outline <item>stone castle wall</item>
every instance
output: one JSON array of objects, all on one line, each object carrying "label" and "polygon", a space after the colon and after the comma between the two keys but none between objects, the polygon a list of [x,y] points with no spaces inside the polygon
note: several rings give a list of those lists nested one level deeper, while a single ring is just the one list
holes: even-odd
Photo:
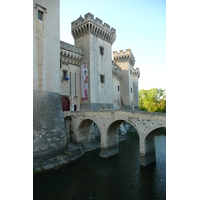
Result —
[{"label": "stone castle wall", "polygon": [[[81,110],[80,109],[81,89],[81,73],[80,66],[82,58],[83,52],[82,54],[82,49],[69,44],[62,41],[60,41],[61,46],[60,49],[60,55],[61,62],[60,71],[60,92],[61,96],[63,96],[67,97],[70,101],[70,108],[71,112],[73,108],[72,104],[76,105],[77,107],[77,111]],[[70,80],[66,81],[63,77],[63,70],[67,71],[67,75],[68,75]]]},{"label": "stone castle wall", "polygon": [[34,0],[33,3],[33,152],[33,156],[34,160],[52,156],[62,152],[66,145],[66,134],[64,122],[63,113],[61,105],[60,94],[60,57],[59,53],[60,49],[60,27],[59,23],[60,9],[60,5],[59,0],[52,1],[42,0]]},{"label": "stone castle wall", "polygon": [[[86,14],[84,19],[81,17],[76,20],[77,21],[72,22],[72,34],[75,40],[75,47],[81,47],[83,53],[82,64],[88,64],[89,80],[88,88],[89,96],[88,101],[81,102],[81,110],[92,110],[113,109],[113,102],[112,83],[112,63],[111,46],[115,39],[116,30],[112,28],[110,29],[109,25],[105,24],[105,22],[103,26],[101,19],[100,21],[97,17],[94,21],[94,17],[91,13]],[[100,48],[103,48],[103,55],[100,54]],[[101,82],[101,76],[104,76],[104,83]]]},{"label": "stone castle wall", "polygon": [[[112,87],[112,70],[111,49],[111,44],[93,35],[90,35],[90,88],[90,102],[91,110],[112,109],[113,109],[113,103],[112,98],[113,100]],[[104,75],[105,79],[104,83],[101,83],[100,76],[100,75]],[[100,46],[104,48],[104,55],[100,55]]]},{"label": "stone castle wall", "polygon": [[[39,1],[34,0],[33,3],[33,67],[34,65],[33,72],[33,90],[43,90],[55,92],[60,94],[60,86],[57,81],[60,79],[59,70],[59,64],[60,56],[59,58],[60,44],[59,46],[60,40],[60,33],[59,14],[60,16],[59,0],[49,2],[45,0],[37,0]],[[43,12],[43,20],[38,20],[38,10]]]}]

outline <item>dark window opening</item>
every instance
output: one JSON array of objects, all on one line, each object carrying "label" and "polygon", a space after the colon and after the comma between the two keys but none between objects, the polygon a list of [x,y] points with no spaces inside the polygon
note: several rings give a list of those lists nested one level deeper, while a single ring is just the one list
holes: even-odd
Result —
[{"label": "dark window opening", "polygon": [[100,54],[103,55],[104,55],[104,48],[102,47],[100,47]]},{"label": "dark window opening", "polygon": [[118,92],[119,90],[119,85],[118,87]]},{"label": "dark window opening", "polygon": [[132,92],[132,87],[131,89],[131,94]]},{"label": "dark window opening", "polygon": [[100,75],[100,79],[101,83],[105,83],[105,76],[104,75]]},{"label": "dark window opening", "polygon": [[68,72],[67,70],[63,70],[63,75],[62,79],[67,81],[67,83],[69,79]]},{"label": "dark window opening", "polygon": [[38,11],[38,18],[39,20],[43,20],[43,12],[39,10]]},{"label": "dark window opening", "polygon": [[130,70],[130,74],[132,75],[132,70]]}]

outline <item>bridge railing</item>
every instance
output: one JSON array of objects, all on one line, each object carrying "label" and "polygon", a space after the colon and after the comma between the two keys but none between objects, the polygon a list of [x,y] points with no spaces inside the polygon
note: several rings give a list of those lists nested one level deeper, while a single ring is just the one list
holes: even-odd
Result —
[{"label": "bridge railing", "polygon": [[63,111],[63,113],[64,117],[69,116],[72,114],[87,113],[111,113],[113,114],[119,112],[134,113],[145,114],[154,115],[161,116],[165,116],[166,118],[166,113],[154,112],[143,111],[133,110],[128,111],[130,110],[97,110],[99,111],[95,110],[93,111]]}]

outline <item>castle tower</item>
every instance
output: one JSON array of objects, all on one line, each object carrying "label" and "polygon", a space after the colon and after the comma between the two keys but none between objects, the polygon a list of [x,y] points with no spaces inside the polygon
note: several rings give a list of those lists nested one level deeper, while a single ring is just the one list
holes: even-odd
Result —
[{"label": "castle tower", "polygon": [[71,29],[73,37],[75,41],[75,46],[82,48],[83,54],[81,65],[81,110],[113,110],[112,76],[112,52],[111,47],[115,40],[116,36],[116,30],[105,23],[103,24],[99,18],[94,19],[94,15],[87,13],[84,17],[80,17],[75,21],[71,23]]},{"label": "castle tower", "polygon": [[55,155],[63,151],[66,145],[66,137],[65,128],[61,103],[60,92],[60,18],[60,1],[58,0],[51,1],[45,0],[34,0],[33,3],[33,146],[34,160],[45,158]]},{"label": "castle tower", "polygon": [[113,51],[113,57],[114,63],[118,64],[122,70],[123,73],[121,85],[121,97],[123,108],[127,110],[131,110],[138,109],[139,102],[138,99],[138,84],[137,80],[133,77],[133,67],[135,63],[135,59],[130,49],[126,49],[125,53],[122,49],[119,53],[117,51]]}]

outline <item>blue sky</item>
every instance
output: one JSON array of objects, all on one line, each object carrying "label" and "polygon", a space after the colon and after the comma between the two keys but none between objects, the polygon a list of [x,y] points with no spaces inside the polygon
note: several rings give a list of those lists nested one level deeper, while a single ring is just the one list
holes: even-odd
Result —
[{"label": "blue sky", "polygon": [[77,19],[81,14],[83,18],[85,14],[89,12],[93,14],[94,18],[98,17],[104,22],[116,29],[116,40],[112,47],[112,51],[126,50],[130,48],[136,60],[136,63],[134,67],[139,67],[141,74],[139,81],[139,89],[161,88],[166,89],[166,12],[166,0],[125,0],[121,1],[117,0],[100,0],[102,1],[97,0],[93,1],[87,0],[82,1],[78,0],[72,1],[60,0],[60,39],[71,44],[75,44],[71,32],[71,22]]}]

